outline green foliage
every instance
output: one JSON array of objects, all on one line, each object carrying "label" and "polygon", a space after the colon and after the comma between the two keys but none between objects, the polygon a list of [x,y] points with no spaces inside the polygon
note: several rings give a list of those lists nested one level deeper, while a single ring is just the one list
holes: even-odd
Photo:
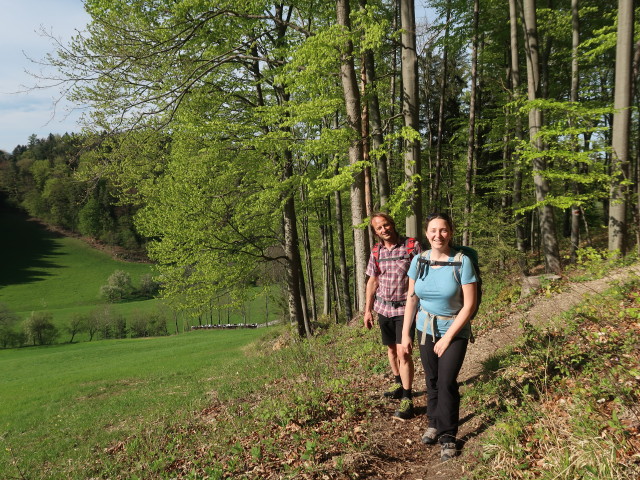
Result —
[{"label": "green foliage", "polygon": [[151,274],[144,274],[140,279],[140,284],[138,290],[139,294],[145,297],[152,298],[157,295],[160,287],[159,281],[158,283]]},{"label": "green foliage", "polygon": [[619,415],[638,401],[638,391],[636,387],[638,340],[637,325],[630,322],[626,312],[633,309],[638,297],[638,278],[614,287],[608,294],[595,296],[563,316],[562,321],[543,331],[527,328],[521,343],[513,349],[493,358],[491,372],[467,394],[471,404],[476,402],[486,420],[496,426],[484,443],[483,464],[473,472],[472,478],[512,478],[517,475],[523,478],[550,478],[560,476],[564,478],[636,478],[639,469],[626,458],[622,459],[614,454],[632,447],[629,423],[622,422]]},{"label": "green foliage", "polygon": [[135,311],[130,318],[129,323],[129,329],[132,338],[154,336],[161,336],[169,334],[167,327],[168,320],[166,312],[158,310],[154,311],[148,312]]},{"label": "green foliage", "polygon": [[110,302],[114,302],[125,299],[130,296],[134,289],[131,278],[129,273],[121,270],[117,270],[110,275],[106,284],[100,287],[100,297]]},{"label": "green foliage", "polygon": [[0,347],[4,348],[16,346],[21,343],[19,336],[20,336],[16,328],[19,322],[18,316],[5,305],[0,302]]},{"label": "green foliage", "polygon": [[23,323],[23,329],[26,336],[26,340],[33,345],[48,345],[53,343],[56,339],[58,335],[58,330],[52,322],[52,315],[47,312],[33,312]]},{"label": "green foliage", "polygon": [[600,250],[592,247],[585,247],[577,250],[577,268],[574,279],[579,280],[584,280],[604,277],[608,273],[613,269],[631,261],[632,258],[623,259],[617,251]]}]

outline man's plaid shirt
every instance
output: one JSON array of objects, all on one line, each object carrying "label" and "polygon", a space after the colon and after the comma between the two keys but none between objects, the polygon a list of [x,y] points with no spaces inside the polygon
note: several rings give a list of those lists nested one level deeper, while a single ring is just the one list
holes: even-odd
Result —
[{"label": "man's plaid shirt", "polygon": [[[404,305],[395,307],[384,303],[379,300],[398,302],[406,302],[409,278],[407,274],[412,258],[421,252],[420,243],[416,240],[411,257],[407,259],[406,237],[400,237],[398,243],[390,249],[386,248],[382,241],[379,250],[379,260],[377,266],[372,252],[370,256],[366,272],[366,276],[378,277],[378,286],[373,310],[382,316],[390,317],[404,315]],[[395,260],[385,260],[393,257]]]}]

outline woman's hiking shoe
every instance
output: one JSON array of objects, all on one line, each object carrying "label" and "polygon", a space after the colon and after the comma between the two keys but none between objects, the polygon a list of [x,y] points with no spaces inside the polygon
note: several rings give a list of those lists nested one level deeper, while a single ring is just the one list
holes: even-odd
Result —
[{"label": "woman's hiking shoe", "polygon": [[406,397],[401,399],[398,409],[395,412],[394,416],[403,420],[409,419],[413,417],[413,402],[411,398]]},{"label": "woman's hiking shoe", "polygon": [[455,443],[442,443],[441,446],[441,461],[446,461],[455,457],[457,452],[456,445]]},{"label": "woman's hiking shoe", "polygon": [[395,399],[399,399],[402,397],[403,389],[401,384],[395,383],[385,392],[384,392],[383,396],[387,398]]},{"label": "woman's hiking shoe", "polygon": [[422,443],[429,445],[434,445],[437,441],[437,429],[432,427],[429,427],[425,432],[422,437],[421,439]]}]

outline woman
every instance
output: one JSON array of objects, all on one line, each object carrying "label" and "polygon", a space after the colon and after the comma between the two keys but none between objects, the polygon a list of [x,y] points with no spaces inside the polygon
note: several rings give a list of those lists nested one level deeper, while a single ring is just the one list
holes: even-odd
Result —
[{"label": "woman", "polygon": [[443,213],[435,213],[428,216],[425,222],[425,232],[432,249],[413,259],[408,272],[409,284],[403,327],[402,350],[410,355],[412,348],[412,339],[410,335],[410,328],[418,308],[416,327],[420,344],[420,355],[426,378],[428,427],[422,438],[424,444],[441,444],[441,458],[444,462],[456,455],[456,437],[458,429],[460,397],[458,388],[457,377],[464,359],[471,331],[469,321],[476,304],[476,275],[470,258],[462,256],[462,265],[451,265],[457,252],[452,248],[453,226],[450,217]]}]

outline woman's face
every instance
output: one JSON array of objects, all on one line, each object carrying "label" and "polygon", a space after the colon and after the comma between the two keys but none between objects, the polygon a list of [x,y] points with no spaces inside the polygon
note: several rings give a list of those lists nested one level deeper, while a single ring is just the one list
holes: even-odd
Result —
[{"label": "woman's face", "polygon": [[432,248],[439,249],[448,246],[453,234],[446,220],[437,218],[430,221],[427,226],[426,232],[426,236]]}]

